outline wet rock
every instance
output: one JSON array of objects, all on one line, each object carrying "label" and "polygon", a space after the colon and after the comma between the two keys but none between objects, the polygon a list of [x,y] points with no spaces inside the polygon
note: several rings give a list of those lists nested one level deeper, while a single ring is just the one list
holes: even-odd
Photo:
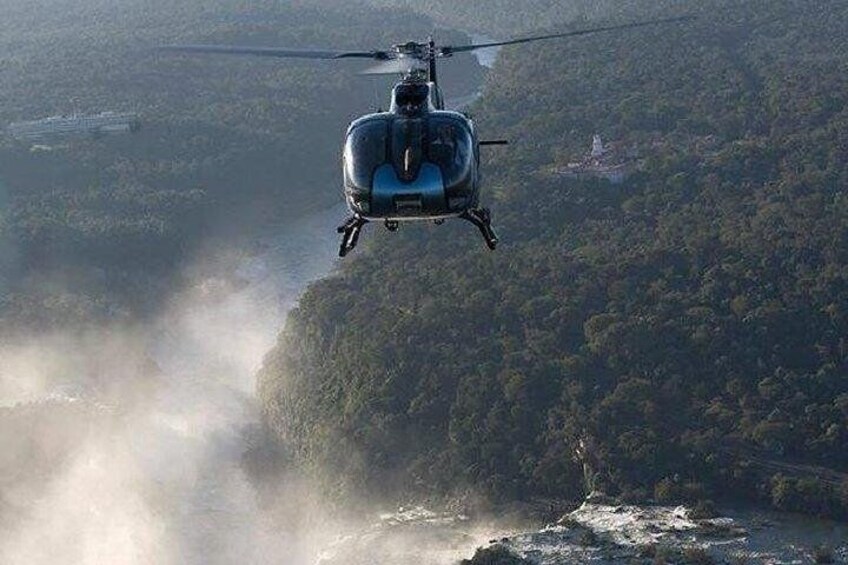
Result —
[{"label": "wet rock", "polygon": [[585,503],[593,504],[614,505],[617,503],[617,499],[606,494],[600,491],[594,491],[588,495],[585,500]]},{"label": "wet rock", "polygon": [[682,506],[630,505],[594,503],[588,501],[579,508],[560,519],[557,524],[536,532],[519,534],[509,538],[508,548],[538,565],[561,565],[575,563],[609,564],[628,563],[671,563],[705,565],[713,563],[848,563],[847,525],[752,509],[735,510],[713,518],[697,518],[701,513]]},{"label": "wet rock", "polygon": [[461,565],[532,565],[532,562],[519,556],[508,547],[502,544],[498,544],[485,548],[478,548],[472,559],[461,560]]}]

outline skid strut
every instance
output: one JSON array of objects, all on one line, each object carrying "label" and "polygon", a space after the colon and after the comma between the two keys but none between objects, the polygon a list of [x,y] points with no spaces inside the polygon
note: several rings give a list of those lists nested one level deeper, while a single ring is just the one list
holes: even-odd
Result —
[{"label": "skid strut", "polygon": [[337,228],[337,233],[342,234],[342,238],[339,251],[339,256],[344,257],[357,246],[362,227],[369,222],[356,214],[346,219],[345,223]]},{"label": "skid strut", "polygon": [[469,209],[459,217],[474,224],[480,231],[489,249],[494,250],[496,249],[499,239],[491,224],[491,212],[486,208]]}]

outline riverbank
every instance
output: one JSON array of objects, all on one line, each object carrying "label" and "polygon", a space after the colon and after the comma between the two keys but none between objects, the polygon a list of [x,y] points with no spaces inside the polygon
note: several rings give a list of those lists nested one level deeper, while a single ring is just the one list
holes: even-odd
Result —
[{"label": "riverbank", "polygon": [[542,565],[566,563],[619,563],[657,560],[705,563],[742,563],[747,562],[781,564],[800,563],[848,563],[848,525],[804,516],[750,508],[742,509],[724,509],[712,517],[699,516],[697,512],[684,506],[620,505],[587,501],[579,508],[565,516],[556,523],[539,530],[507,536],[489,545],[503,547],[531,563]]},{"label": "riverbank", "polygon": [[537,527],[517,526],[499,517],[474,518],[461,514],[433,512],[422,507],[407,508],[382,515],[362,531],[342,537],[322,552],[318,565],[365,564],[386,565],[409,562],[431,565],[454,565],[464,559],[466,565],[491,565],[493,556],[512,556],[511,560],[493,561],[498,564],[557,565],[584,563],[608,564],[672,562],[699,563],[769,563],[773,564],[820,563],[848,563],[848,525],[804,516],[750,508],[725,508],[712,517],[701,516],[691,508],[653,505],[621,505],[595,499],[587,501],[555,522]]}]

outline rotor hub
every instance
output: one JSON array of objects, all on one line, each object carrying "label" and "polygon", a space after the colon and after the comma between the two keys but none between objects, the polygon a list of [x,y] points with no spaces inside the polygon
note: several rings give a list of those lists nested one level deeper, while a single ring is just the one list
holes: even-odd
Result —
[{"label": "rotor hub", "polygon": [[400,55],[404,55],[420,57],[424,58],[426,45],[413,41],[402,44],[397,44],[392,47],[393,51]]}]

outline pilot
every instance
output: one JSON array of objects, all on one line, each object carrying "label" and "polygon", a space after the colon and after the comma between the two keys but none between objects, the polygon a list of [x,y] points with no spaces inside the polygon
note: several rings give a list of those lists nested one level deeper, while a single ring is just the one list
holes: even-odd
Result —
[{"label": "pilot", "polygon": [[420,104],[416,104],[414,100],[408,99],[405,104],[401,106],[400,110],[402,114],[411,116],[419,113],[421,108]]},{"label": "pilot", "polygon": [[398,101],[401,115],[412,116],[419,114],[423,109],[423,102],[418,98],[411,95],[406,95],[404,96],[400,96]]},{"label": "pilot", "polygon": [[399,110],[403,115],[412,116],[420,113],[425,109],[428,93],[427,87],[423,87],[420,85],[400,85],[397,90],[396,99]]}]

